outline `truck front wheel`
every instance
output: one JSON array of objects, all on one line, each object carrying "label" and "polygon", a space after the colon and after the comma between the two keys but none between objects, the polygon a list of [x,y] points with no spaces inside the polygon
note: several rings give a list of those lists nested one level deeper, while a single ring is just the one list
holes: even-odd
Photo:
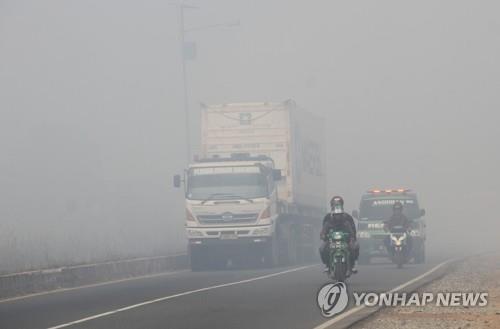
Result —
[{"label": "truck front wheel", "polygon": [[191,270],[195,272],[204,270],[206,267],[206,263],[205,254],[201,248],[191,247],[190,246],[189,252],[190,264]]}]

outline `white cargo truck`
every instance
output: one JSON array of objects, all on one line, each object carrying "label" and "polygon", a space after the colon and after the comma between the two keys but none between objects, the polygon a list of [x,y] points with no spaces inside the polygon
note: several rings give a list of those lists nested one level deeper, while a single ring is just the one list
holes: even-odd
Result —
[{"label": "white cargo truck", "polygon": [[235,263],[242,262],[269,265],[292,263],[316,256],[319,232],[326,203],[326,174],[323,120],[297,107],[291,100],[279,103],[238,103],[202,106],[201,130],[201,157],[186,169],[183,176],[179,175],[174,176],[174,185],[179,188],[184,181],[186,204],[186,228],[192,270],[200,270],[211,265],[226,266],[228,262]]}]

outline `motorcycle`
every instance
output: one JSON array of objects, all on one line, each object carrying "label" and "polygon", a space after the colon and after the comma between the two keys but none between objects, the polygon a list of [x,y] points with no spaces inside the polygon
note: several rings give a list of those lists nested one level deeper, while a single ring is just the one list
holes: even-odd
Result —
[{"label": "motorcycle", "polygon": [[349,243],[349,235],[348,233],[331,230],[328,234],[329,252],[329,259],[328,274],[331,279],[337,282],[344,282],[351,274],[351,261]]},{"label": "motorcycle", "polygon": [[409,255],[408,240],[408,234],[406,230],[401,226],[395,226],[391,229],[389,237],[390,241],[389,247],[390,245],[389,253],[393,262],[397,265],[398,268],[402,268],[404,264],[408,262]]}]

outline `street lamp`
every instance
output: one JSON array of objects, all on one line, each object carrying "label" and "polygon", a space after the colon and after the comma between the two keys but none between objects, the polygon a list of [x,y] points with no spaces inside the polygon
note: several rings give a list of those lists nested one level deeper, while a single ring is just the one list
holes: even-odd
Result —
[{"label": "street lamp", "polygon": [[191,141],[190,124],[190,120],[188,98],[187,82],[186,65],[186,50],[185,37],[184,12],[185,9],[193,9],[198,7],[187,5],[183,3],[179,5],[179,12],[180,16],[179,21],[180,25],[179,30],[180,31],[179,38],[181,53],[182,70],[183,88],[183,106],[185,118],[185,136],[186,148],[187,164],[189,164],[191,160]]},{"label": "street lamp", "polygon": [[220,27],[232,27],[240,25],[239,21],[235,21],[222,24],[216,24],[185,29],[184,16],[185,9],[195,9],[199,7],[189,5],[184,3],[176,4],[179,9],[179,38],[181,53],[182,70],[183,90],[183,106],[185,118],[185,135],[186,149],[187,163],[191,162],[191,143],[190,120],[187,77],[186,66],[187,60],[194,60],[196,55],[194,43],[186,43],[185,39],[186,33]]}]

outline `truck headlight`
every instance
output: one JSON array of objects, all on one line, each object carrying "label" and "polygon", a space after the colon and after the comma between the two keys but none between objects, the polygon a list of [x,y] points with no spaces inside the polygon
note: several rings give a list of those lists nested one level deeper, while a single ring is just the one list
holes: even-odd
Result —
[{"label": "truck headlight", "polygon": [[186,220],[189,222],[196,222],[195,216],[194,216],[190,210],[186,208]]},{"label": "truck headlight", "polygon": [[271,207],[269,206],[267,206],[262,212],[259,216],[258,219],[259,224],[263,225],[272,223],[271,222]]},{"label": "truck headlight", "polygon": [[267,206],[262,212],[259,217],[259,220],[266,219],[270,218],[271,216],[271,207],[269,206]]},{"label": "truck headlight", "polygon": [[202,237],[203,235],[203,233],[201,231],[197,230],[188,229],[187,232],[188,237]]},{"label": "truck headlight", "polygon": [[361,238],[370,238],[371,236],[372,235],[368,232],[364,231],[361,231],[358,233],[358,237]]},{"label": "truck headlight", "polygon": [[270,235],[271,233],[271,227],[269,226],[265,227],[259,228],[253,230],[253,235],[260,236],[266,235]]}]

